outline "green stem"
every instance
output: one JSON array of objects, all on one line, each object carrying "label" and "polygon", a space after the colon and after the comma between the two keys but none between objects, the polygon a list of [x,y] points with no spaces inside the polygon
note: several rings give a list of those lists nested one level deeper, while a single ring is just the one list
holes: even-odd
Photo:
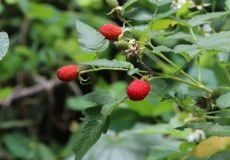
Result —
[{"label": "green stem", "polygon": [[227,77],[229,82],[230,82],[230,75],[227,69],[227,67],[223,67],[225,73]]},{"label": "green stem", "polygon": [[[83,74],[97,71],[106,70],[114,70],[123,71],[127,71],[130,69],[122,68],[113,68],[107,67],[109,68],[100,67],[102,68],[94,68],[86,70],[80,71],[80,74]],[[148,73],[145,71],[141,71],[141,70],[138,72],[143,73]]]},{"label": "green stem", "polygon": [[158,5],[157,5],[153,15],[152,17],[151,28],[150,29],[152,30],[153,21],[156,16],[156,14],[158,10]]},{"label": "green stem", "polygon": [[200,89],[205,91],[209,93],[213,93],[211,92],[213,91],[207,88],[202,85],[199,85],[192,83],[180,78],[168,75],[163,75],[165,76],[158,76],[153,78],[157,78],[168,79],[172,79],[178,81],[179,81],[192,86]]},{"label": "green stem", "polygon": [[201,74],[200,61],[200,57],[197,57],[197,61],[198,69],[198,80],[201,85],[202,83],[200,82],[202,82],[201,78]]},{"label": "green stem", "polygon": [[216,4],[216,0],[213,0],[212,5],[212,12],[215,12]]},{"label": "green stem", "polygon": [[181,71],[179,70],[183,70],[194,58],[200,54],[200,52],[198,53],[185,62],[173,75],[175,75],[179,72]]},{"label": "green stem", "polygon": [[192,27],[189,27],[190,32],[194,40],[197,41],[197,40],[193,31]]},{"label": "green stem", "polygon": [[194,111],[190,110],[179,102],[177,100],[176,102],[177,104],[185,110],[186,110],[196,116],[199,117]]},{"label": "green stem", "polygon": [[202,118],[211,119],[229,119],[230,117],[230,116],[223,117],[215,116],[208,116],[204,115],[203,117],[202,115]]},{"label": "green stem", "polygon": [[221,109],[223,110],[214,111],[206,112],[206,114],[212,114],[226,112],[230,112],[230,109]]},{"label": "green stem", "polygon": [[125,23],[135,31],[139,36],[145,40],[146,40],[134,27],[128,22],[126,21]]},{"label": "green stem", "polygon": [[157,54],[157,55],[166,61],[171,65],[177,69],[180,71],[178,72],[180,72],[186,77],[192,81],[194,83],[198,85],[200,85],[197,81],[190,76],[182,70],[180,70],[180,68],[174,63],[162,54],[161,53]]}]

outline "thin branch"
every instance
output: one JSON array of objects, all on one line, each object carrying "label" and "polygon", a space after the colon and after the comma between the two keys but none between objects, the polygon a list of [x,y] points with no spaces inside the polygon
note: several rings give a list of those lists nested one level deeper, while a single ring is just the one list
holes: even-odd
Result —
[{"label": "thin branch", "polygon": [[22,98],[30,96],[43,91],[47,91],[52,90],[53,87],[61,84],[62,83],[60,80],[56,79],[53,79],[49,81],[43,81],[40,83],[34,86],[30,87],[28,87],[17,89],[9,96],[5,99],[0,101],[0,106],[5,106],[5,107],[10,105],[12,102],[12,101]]}]

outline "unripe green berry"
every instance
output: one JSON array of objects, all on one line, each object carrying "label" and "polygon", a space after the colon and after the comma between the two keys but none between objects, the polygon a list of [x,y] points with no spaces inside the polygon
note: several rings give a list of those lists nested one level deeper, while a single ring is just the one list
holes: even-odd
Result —
[{"label": "unripe green berry", "polygon": [[215,100],[216,99],[220,97],[221,93],[221,91],[217,89],[218,90],[214,90],[211,94],[211,99]]},{"label": "unripe green berry", "polygon": [[205,97],[201,96],[199,96],[196,100],[196,105],[201,108],[207,108],[208,102],[208,101]]},{"label": "unripe green berry", "polygon": [[122,50],[126,50],[130,48],[130,46],[128,42],[124,40],[119,40],[121,41],[117,41],[115,44],[118,49]]},{"label": "unripe green berry", "polygon": [[119,4],[117,0],[106,0],[106,4],[110,9],[114,9],[115,7],[119,6]]}]

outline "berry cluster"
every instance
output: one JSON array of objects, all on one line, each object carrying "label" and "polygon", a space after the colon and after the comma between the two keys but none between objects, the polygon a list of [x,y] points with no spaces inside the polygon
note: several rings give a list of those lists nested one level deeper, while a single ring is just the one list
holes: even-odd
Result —
[{"label": "berry cluster", "polygon": [[[113,24],[103,24],[99,30],[99,31],[106,39],[111,40],[118,41],[114,43],[116,46],[129,56],[130,55],[131,56],[139,51],[139,48],[137,44],[134,40],[133,42],[132,40],[128,42],[124,40],[119,40],[118,42],[119,37],[122,33],[122,30],[117,26]],[[127,94],[130,100],[135,101],[140,101],[144,99],[148,94],[150,90],[150,85],[144,80],[133,80],[129,85],[127,89]],[[57,76],[61,81],[65,82],[69,82],[74,80],[79,77],[79,70],[78,66],[72,65],[67,65],[62,67],[57,70]]]}]

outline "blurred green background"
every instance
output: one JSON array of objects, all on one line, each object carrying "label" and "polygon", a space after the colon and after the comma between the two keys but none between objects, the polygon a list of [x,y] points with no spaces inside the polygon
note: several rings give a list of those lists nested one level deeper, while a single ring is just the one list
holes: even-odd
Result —
[{"label": "blurred green background", "polygon": [[[131,78],[124,73],[112,71],[93,73],[87,75],[83,75],[84,78],[90,77],[90,84],[84,85],[80,85],[78,80],[68,83],[62,83],[56,77],[56,71],[58,68],[68,64],[77,64],[76,61],[84,61],[84,57],[85,53],[79,48],[75,26],[76,18],[97,29],[104,23],[116,23],[121,26],[123,25],[116,18],[105,15],[110,11],[106,6],[103,0],[14,0],[4,0],[0,2],[0,31],[4,31],[8,33],[10,41],[10,46],[7,54],[0,63],[0,159],[8,160],[13,159],[43,160],[62,159],[74,159],[72,149],[75,140],[79,133],[81,126],[82,110],[86,104],[80,101],[77,97],[96,90],[105,89],[110,89],[116,91],[125,91],[126,88]],[[103,136],[87,155],[83,160],[143,160],[147,157],[151,160],[157,159],[157,156],[153,157],[152,153],[161,157],[172,155],[176,159],[188,151],[178,149],[182,142],[177,138],[185,140],[191,131],[181,133],[173,131],[172,129],[183,124],[183,120],[188,117],[188,113],[181,112],[179,116],[174,115],[178,108],[174,104],[168,101],[160,102],[158,96],[141,102],[134,102],[128,101],[122,104],[114,113],[111,118],[111,123],[109,133]],[[100,54],[98,58],[103,58],[123,60],[126,58],[111,44],[110,48]],[[131,130],[137,130],[158,123],[151,128],[151,134],[146,135],[148,130],[142,131],[137,134]],[[139,4],[151,10],[145,1],[139,1]],[[184,148],[194,147],[195,143],[186,143]],[[126,0],[119,0],[120,5],[124,4]],[[218,1],[218,5],[222,5],[225,1]]]}]

